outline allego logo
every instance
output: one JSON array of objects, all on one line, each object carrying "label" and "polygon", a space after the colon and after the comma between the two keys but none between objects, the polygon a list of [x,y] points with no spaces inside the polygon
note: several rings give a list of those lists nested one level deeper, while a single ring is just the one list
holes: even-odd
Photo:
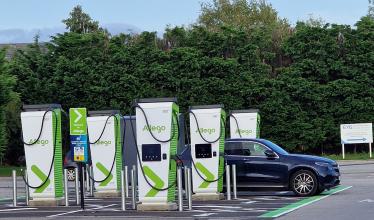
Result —
[{"label": "allego logo", "polygon": [[253,131],[252,130],[244,129],[236,129],[235,133],[238,134],[239,134],[239,132],[240,130],[240,134],[248,135],[253,133]]},{"label": "allego logo", "polygon": [[164,126],[156,126],[150,125],[149,128],[146,124],[143,129],[143,131],[150,131],[160,133],[165,131],[166,129],[166,127]]},{"label": "allego logo", "polygon": [[197,133],[200,131],[201,134],[211,134],[216,132],[217,131],[213,128],[199,128],[201,129],[194,131]]},{"label": "allego logo", "polygon": [[111,141],[109,140],[110,141],[104,140],[100,140],[95,144],[100,145],[105,145],[106,146],[111,145]]},{"label": "allego logo", "polygon": [[[34,144],[36,144],[44,146],[48,144],[50,142],[47,140],[39,140]],[[32,143],[36,141],[36,139],[29,139],[31,140],[27,143]]]}]

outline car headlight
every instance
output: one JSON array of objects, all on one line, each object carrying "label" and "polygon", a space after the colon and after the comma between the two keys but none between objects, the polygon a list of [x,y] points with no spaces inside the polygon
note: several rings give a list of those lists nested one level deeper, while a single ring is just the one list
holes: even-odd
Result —
[{"label": "car headlight", "polygon": [[321,166],[326,167],[330,167],[330,164],[329,163],[321,162],[315,162],[315,164]]}]

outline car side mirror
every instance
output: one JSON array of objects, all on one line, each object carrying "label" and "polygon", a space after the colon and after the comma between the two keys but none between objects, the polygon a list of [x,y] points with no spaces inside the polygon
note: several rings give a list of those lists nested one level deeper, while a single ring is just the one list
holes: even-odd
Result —
[{"label": "car side mirror", "polygon": [[271,150],[267,150],[263,153],[269,158],[276,158],[277,157],[276,153]]}]

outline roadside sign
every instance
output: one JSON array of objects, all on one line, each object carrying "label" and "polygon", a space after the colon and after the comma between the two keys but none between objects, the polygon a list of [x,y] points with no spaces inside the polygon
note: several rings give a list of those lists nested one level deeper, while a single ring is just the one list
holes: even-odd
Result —
[{"label": "roadside sign", "polygon": [[369,156],[371,159],[372,155],[372,148],[371,144],[373,143],[373,138],[372,123],[359,123],[355,124],[341,124],[340,126],[341,140],[342,148],[342,152],[343,160],[345,157],[345,144],[358,144],[365,143],[369,144]]},{"label": "roadside sign", "polygon": [[73,155],[73,160],[77,162],[81,162],[86,163],[88,159],[88,151],[87,128],[87,112],[86,108],[71,108],[70,110],[69,108],[70,124],[70,141],[71,151]]},{"label": "roadside sign", "polygon": [[360,123],[356,124],[341,124],[340,128],[341,134],[341,143],[343,144],[347,144],[368,143],[373,143],[372,123]]}]

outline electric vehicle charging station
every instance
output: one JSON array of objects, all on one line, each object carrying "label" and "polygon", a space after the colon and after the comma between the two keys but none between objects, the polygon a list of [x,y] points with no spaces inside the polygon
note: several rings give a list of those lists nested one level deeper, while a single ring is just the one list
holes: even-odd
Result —
[{"label": "electric vehicle charging station", "polygon": [[257,109],[250,109],[246,110],[234,110],[230,112],[230,137],[233,138],[259,138],[260,136],[260,117],[259,110]]},{"label": "electric vehicle charging station", "polygon": [[95,189],[94,193],[95,197],[114,197],[120,195],[121,185],[122,155],[122,145],[121,130],[122,120],[118,110],[113,110],[109,111],[89,111],[87,121],[89,138],[91,158],[93,169],[93,176],[91,178],[94,182]]},{"label": "electric vehicle charging station", "polygon": [[25,182],[30,189],[30,197],[29,206],[55,206],[64,205],[64,185],[63,174],[62,151],[61,117],[61,105],[57,104],[46,104],[44,105],[24,105],[21,115],[21,120],[27,172],[27,178]]},{"label": "electric vehicle charging station", "polygon": [[139,202],[142,203],[137,206],[137,210],[176,210],[177,206],[175,199],[176,167],[176,162],[174,158],[176,154],[179,132],[177,117],[180,109],[176,103],[176,98],[161,98],[159,99],[139,99],[135,101],[136,117],[136,135],[138,158],[138,176]]},{"label": "electric vehicle charging station", "polygon": [[223,105],[207,105],[203,106],[194,106],[190,107],[189,116],[190,114],[190,128],[191,150],[192,174],[193,190],[195,194],[191,197],[195,200],[216,200],[223,199],[223,194],[221,193],[223,188],[224,158],[225,124],[226,113],[223,109]]}]

